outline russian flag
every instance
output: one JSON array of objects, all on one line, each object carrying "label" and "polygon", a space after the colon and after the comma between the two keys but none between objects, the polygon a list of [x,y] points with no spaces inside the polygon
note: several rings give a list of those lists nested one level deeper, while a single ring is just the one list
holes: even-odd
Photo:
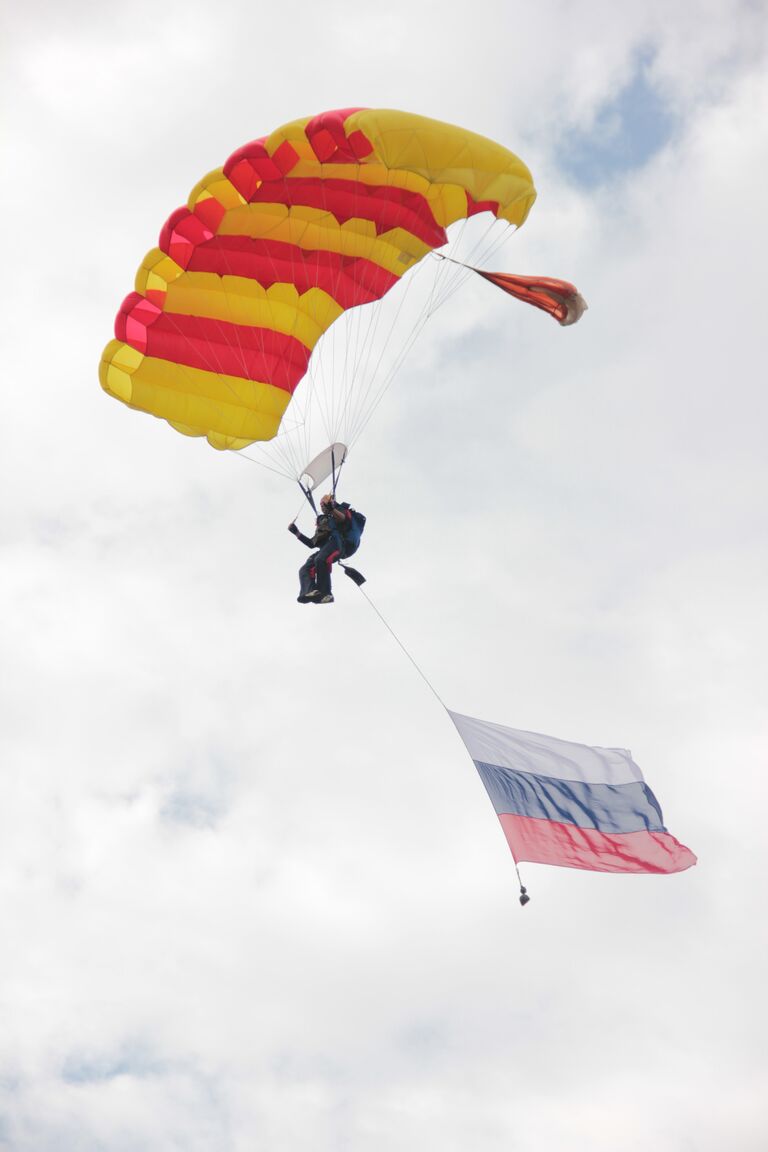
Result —
[{"label": "russian flag", "polygon": [[665,829],[660,806],[628,751],[588,746],[503,726],[451,712],[449,713],[476,766],[495,809],[515,861],[524,861],[606,872],[639,873],[674,873],[696,864],[696,856]]}]

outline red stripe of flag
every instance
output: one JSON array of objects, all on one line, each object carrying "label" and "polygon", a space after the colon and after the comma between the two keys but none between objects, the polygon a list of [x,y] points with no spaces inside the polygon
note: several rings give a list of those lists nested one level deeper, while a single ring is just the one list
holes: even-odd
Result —
[{"label": "red stripe of flag", "polygon": [[571,824],[510,814],[500,814],[499,819],[515,860],[606,872],[627,873],[673,873],[687,869],[696,863],[696,856],[667,832],[641,830],[628,833],[604,833],[592,828],[584,828]]}]

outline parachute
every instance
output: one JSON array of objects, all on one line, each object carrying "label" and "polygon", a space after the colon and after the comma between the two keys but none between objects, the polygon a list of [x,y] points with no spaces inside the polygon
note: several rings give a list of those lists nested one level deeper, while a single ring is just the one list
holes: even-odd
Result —
[{"label": "parachute", "polygon": [[[184,435],[205,437],[214,448],[236,450],[271,440],[284,452],[284,473],[298,479],[306,472],[307,449],[289,450],[291,429],[307,430],[310,408],[291,403],[310,366],[313,350],[336,322],[378,302],[429,255],[447,243],[449,226],[484,213],[515,229],[525,221],[536,195],[529,169],[514,154],[491,140],[448,124],[400,111],[348,108],[294,121],[243,147],[195,186],[186,206],[172,213],[136,275],[135,287],[118,310],[114,338],[103,351],[99,375],[103,390],[129,406],[163,419]],[[341,369],[334,363],[325,414],[325,443],[331,442],[334,472],[382,394],[367,381],[378,356],[364,340],[352,369],[346,348]],[[411,328],[415,333],[438,302],[432,290]],[[536,280],[522,295],[543,308],[537,286],[562,282]],[[363,411],[349,431],[353,401]],[[505,291],[521,294],[499,274]],[[323,478],[316,468],[310,487]],[[343,437],[339,434],[342,418],[348,425]],[[466,275],[467,265],[455,264]]]}]

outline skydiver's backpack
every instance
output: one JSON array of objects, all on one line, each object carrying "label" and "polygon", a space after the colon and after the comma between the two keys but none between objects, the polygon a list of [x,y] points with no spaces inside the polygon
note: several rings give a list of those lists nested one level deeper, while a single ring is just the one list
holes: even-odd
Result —
[{"label": "skydiver's backpack", "polygon": [[349,557],[358,549],[366,522],[366,516],[352,508],[349,509],[350,517],[349,528],[344,537],[344,556]]}]

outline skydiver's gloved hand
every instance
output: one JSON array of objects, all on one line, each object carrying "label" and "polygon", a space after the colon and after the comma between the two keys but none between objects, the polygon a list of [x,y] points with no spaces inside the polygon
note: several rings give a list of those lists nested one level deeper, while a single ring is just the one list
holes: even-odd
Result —
[{"label": "skydiver's gloved hand", "polygon": [[295,522],[291,522],[288,526],[288,529],[293,535],[298,536],[299,530]]}]

